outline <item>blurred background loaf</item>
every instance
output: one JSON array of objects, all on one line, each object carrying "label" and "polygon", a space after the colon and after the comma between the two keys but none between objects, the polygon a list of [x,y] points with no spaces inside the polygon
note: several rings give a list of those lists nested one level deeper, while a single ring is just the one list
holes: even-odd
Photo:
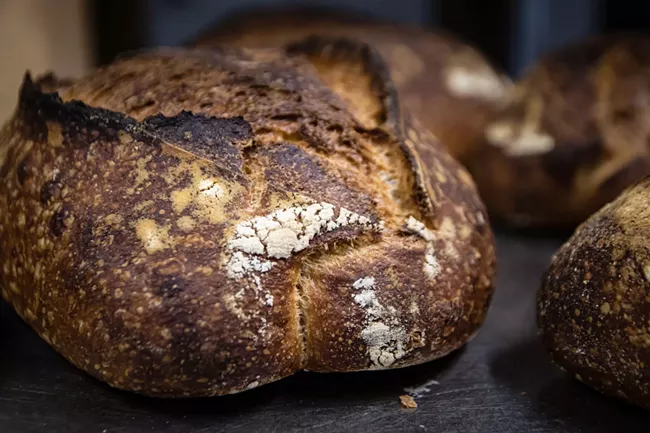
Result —
[{"label": "blurred background loaf", "polygon": [[650,172],[650,38],[642,34],[622,33],[589,38],[562,48],[544,57],[528,71],[512,90],[508,104],[485,129],[485,146],[480,146],[481,151],[468,165],[492,214],[514,225],[573,227],[619,195],[624,189]]}]

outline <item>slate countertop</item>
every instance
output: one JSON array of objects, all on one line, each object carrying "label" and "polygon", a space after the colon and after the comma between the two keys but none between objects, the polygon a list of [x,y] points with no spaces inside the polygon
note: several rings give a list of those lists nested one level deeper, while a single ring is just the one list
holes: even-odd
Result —
[{"label": "slate countertop", "polygon": [[[114,390],[75,369],[37,337],[5,304],[0,304],[0,433],[126,433],[155,432],[159,433],[266,432],[482,432],[647,432],[650,428],[650,413],[598,394],[564,374],[551,364],[536,335],[535,320],[535,297],[541,275],[563,239],[558,235],[547,237],[497,232],[499,271],[496,294],[485,325],[477,337],[462,350],[441,360],[415,367],[393,371],[341,374],[301,373],[281,381],[233,396],[199,400],[156,400]],[[399,396],[406,394],[405,389],[428,384],[415,399],[418,404],[416,411],[400,408]]]}]

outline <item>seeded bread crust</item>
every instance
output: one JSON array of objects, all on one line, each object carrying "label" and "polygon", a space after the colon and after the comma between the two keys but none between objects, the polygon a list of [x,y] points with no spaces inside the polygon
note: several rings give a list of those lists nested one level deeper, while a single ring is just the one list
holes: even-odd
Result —
[{"label": "seeded bread crust", "polygon": [[648,307],[650,282],[650,247],[647,240],[650,236],[650,212],[648,202],[650,191],[650,178],[646,178],[587,220],[557,254],[545,276],[539,296],[538,318],[543,340],[556,362],[583,382],[605,393],[623,398],[630,402],[650,409],[650,311]]},{"label": "seeded bread crust", "polygon": [[626,188],[650,173],[650,148],[647,143],[650,136],[650,83],[648,79],[650,67],[650,37],[632,34],[619,34],[592,38],[561,49],[540,60],[512,89],[509,104],[486,129],[486,144],[480,156],[467,163],[491,214],[514,225],[535,226],[573,227],[615,198]]},{"label": "seeded bread crust", "polygon": [[464,163],[483,143],[483,131],[487,123],[504,102],[504,98],[511,83],[505,74],[493,65],[474,47],[449,34],[429,31],[420,28],[381,22],[321,9],[299,7],[274,9],[234,14],[191,42],[192,46],[207,48],[227,44],[243,47],[281,47],[288,46],[311,36],[334,38],[343,37],[355,39],[371,44],[377,49],[389,65],[391,74],[405,107],[438,138],[452,155]]},{"label": "seeded bread crust", "polygon": [[163,397],[208,396],[239,392],[285,377],[303,369],[326,372],[404,367],[438,358],[463,345],[481,326],[491,297],[495,257],[492,232],[470,176],[434,139],[400,112],[397,96],[381,58],[367,46],[352,42],[335,44],[319,58],[314,47],[325,48],[327,43],[315,43],[305,56],[290,58],[276,50],[156,50],[127,57],[74,82],[60,82],[52,77],[35,82],[26,76],[15,117],[0,131],[0,209],[4,209],[0,229],[2,295],[37,333],[79,368],[117,388]]}]

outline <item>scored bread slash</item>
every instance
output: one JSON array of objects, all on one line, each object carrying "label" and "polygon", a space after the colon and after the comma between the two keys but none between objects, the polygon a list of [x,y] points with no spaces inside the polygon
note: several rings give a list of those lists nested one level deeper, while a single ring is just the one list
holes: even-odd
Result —
[{"label": "scored bread slash", "polygon": [[407,395],[403,395],[399,397],[401,406],[406,409],[414,409],[418,407],[417,403],[414,400],[411,396]]}]

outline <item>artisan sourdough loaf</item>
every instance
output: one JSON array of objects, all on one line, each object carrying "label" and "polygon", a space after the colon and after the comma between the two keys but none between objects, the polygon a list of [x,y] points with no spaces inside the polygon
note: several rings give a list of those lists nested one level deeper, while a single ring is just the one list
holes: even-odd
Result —
[{"label": "artisan sourdough loaf", "polygon": [[632,34],[615,34],[591,38],[563,48],[541,59],[512,89],[508,105],[485,130],[487,145],[481,146],[482,152],[467,163],[491,214],[500,219],[519,226],[540,226],[573,227],[580,223],[650,171],[650,37]]},{"label": "artisan sourdough loaf", "polygon": [[645,178],[582,224],[573,236],[558,252],[545,276],[539,296],[539,324],[544,342],[557,363],[583,382],[605,393],[616,396],[650,409],[650,243],[650,178]]},{"label": "artisan sourdough loaf", "polygon": [[502,107],[511,83],[505,74],[493,65],[473,46],[449,34],[429,31],[418,27],[383,22],[352,15],[344,15],[333,11],[301,7],[293,7],[241,13],[229,17],[196,39],[192,45],[209,48],[223,43],[244,47],[284,47],[291,52],[291,45],[310,36],[354,38],[373,45],[389,64],[391,76],[400,94],[405,107],[438,138],[452,155],[463,162],[478,150],[478,145],[484,145],[483,130],[496,111]]},{"label": "artisan sourdough loaf", "polygon": [[35,82],[25,77],[16,114],[0,133],[0,160],[2,168],[0,239],[2,295],[40,336],[78,367],[116,387],[156,396],[207,396],[239,392],[288,376],[301,369],[334,372],[402,367],[436,359],[463,345],[482,324],[491,295],[495,256],[491,231],[471,178],[432,136],[400,112],[398,98],[381,58],[365,45],[342,41],[330,46],[314,40],[304,53],[313,63],[272,50],[217,49],[210,51],[161,49],[122,59],[79,80],[63,83],[51,77]]}]

